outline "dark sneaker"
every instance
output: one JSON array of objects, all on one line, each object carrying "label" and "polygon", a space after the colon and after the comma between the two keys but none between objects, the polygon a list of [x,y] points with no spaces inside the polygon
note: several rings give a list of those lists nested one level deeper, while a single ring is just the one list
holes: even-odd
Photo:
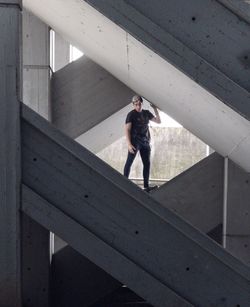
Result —
[{"label": "dark sneaker", "polygon": [[143,189],[144,191],[149,193],[154,190],[158,188],[158,186],[156,185],[154,186],[150,186],[146,188]]}]

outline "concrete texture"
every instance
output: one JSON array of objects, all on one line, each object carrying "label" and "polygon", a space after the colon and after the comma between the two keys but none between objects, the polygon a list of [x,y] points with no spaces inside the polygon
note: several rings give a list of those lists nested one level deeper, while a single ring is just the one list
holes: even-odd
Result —
[{"label": "concrete texture", "polygon": [[[49,64],[50,60],[49,43],[49,27],[30,12],[24,10],[23,13],[23,101],[31,108],[48,120],[50,116],[50,69]],[[22,222],[22,278],[22,298],[24,306],[49,307],[50,287],[50,262],[51,258],[50,241],[50,232],[26,216],[24,216]]]},{"label": "concrete texture", "polygon": [[[73,43],[81,49],[92,59],[129,87],[142,95],[148,100],[153,102],[159,107],[223,156],[227,156],[246,170],[250,172],[250,162],[248,155],[250,148],[250,123],[237,113],[222,102],[224,102],[236,109],[240,106],[240,113],[247,117],[250,96],[248,92],[220,71],[151,20],[123,1],[95,1],[100,5],[99,10],[104,9],[120,23],[124,21],[126,30],[133,34],[133,36],[116,25],[83,1],[76,1],[70,0],[61,5],[60,1],[56,0],[43,2],[43,6],[39,0],[25,0],[24,4]],[[217,2],[208,0],[205,2],[211,4],[205,7],[211,10],[219,8],[215,15],[218,20],[227,20],[232,18],[232,28],[236,26],[235,40],[242,41],[241,30],[248,36],[246,24],[238,24],[231,12],[227,10]],[[194,73],[191,80],[187,75],[193,75],[187,72],[187,67]],[[201,3],[197,1],[195,8],[199,10]],[[196,27],[196,23],[192,24],[192,15],[189,27]],[[225,28],[230,32],[230,22],[221,31]],[[220,39],[222,32],[215,36]],[[224,53],[224,45],[220,50]],[[243,56],[239,49],[239,57]],[[214,23],[209,26],[213,29]],[[236,43],[240,49],[241,44]],[[213,95],[204,89],[208,89]]]},{"label": "concrete texture", "polygon": [[[22,140],[24,173],[23,182],[26,186],[23,191],[23,205],[22,210],[38,221],[56,232],[76,249],[131,288],[155,306],[183,306],[177,303],[177,293],[183,296],[182,303],[188,301],[192,304],[210,306],[224,302],[226,297],[228,303],[232,305],[246,305],[250,300],[249,283],[250,273],[249,269],[206,236],[201,233],[167,209],[163,207],[151,197],[79,145],[60,133],[40,117],[23,105]],[[48,177],[53,178],[53,182],[48,182]],[[170,297],[173,305],[167,301]]]},{"label": "concrete texture", "polygon": [[[217,1],[205,0],[201,1],[197,0],[189,0],[188,2],[184,0],[168,0],[167,2],[163,0],[150,0],[145,2],[138,0],[128,0],[127,3],[134,8],[144,16],[158,25],[163,30],[170,34],[198,55],[205,61],[210,64],[243,88],[249,91],[250,87],[249,82],[250,57],[248,41],[250,40],[250,26],[222,6]],[[202,84],[205,88],[209,88],[206,83],[202,82],[197,74],[193,75],[194,71],[190,71],[190,76]],[[194,65],[191,69],[198,72],[199,68]],[[89,0],[95,4],[99,0]],[[186,72],[189,73],[188,67],[182,66],[187,69]],[[185,59],[185,50],[182,56]],[[244,56],[249,56],[249,59],[245,59]],[[164,37],[160,40],[164,43]]]},{"label": "concrete texture", "polygon": [[[63,132],[73,138],[78,137],[130,103],[132,97],[135,93],[112,76],[105,70],[85,56],[71,63],[61,70],[52,75],[52,98],[53,102],[52,109],[52,123]],[[113,126],[114,132],[116,128],[110,120],[109,125]],[[98,139],[94,141],[98,144]],[[98,135],[94,136],[98,138]]]},{"label": "concrete texture", "polygon": [[228,172],[228,192],[227,196],[228,200],[227,207],[226,232],[226,248],[234,255],[240,259],[247,264],[250,265],[250,212],[249,205],[250,191],[249,187],[250,183],[250,175],[235,165],[234,163],[230,162]]},{"label": "concrete texture", "polygon": [[23,13],[23,102],[31,108],[47,119],[50,119],[50,70],[49,33],[49,27],[30,12],[24,10]]},{"label": "concrete texture", "polygon": [[54,71],[57,71],[69,64],[70,60],[70,43],[64,39],[61,35],[55,32],[54,35],[54,51],[53,49],[54,55]]},{"label": "concrete texture", "polygon": [[19,6],[12,3],[20,3],[20,1],[3,1],[4,5],[0,5],[0,35],[1,39],[0,48],[0,137],[1,141],[0,150],[0,306],[9,307],[22,307],[21,294],[21,221],[19,216],[21,201],[20,197],[21,193],[20,189],[21,179],[20,132],[20,112],[21,90],[21,54],[20,56],[21,42],[20,32],[21,26],[21,11]]},{"label": "concrete texture", "polygon": [[[125,119],[127,114],[131,109],[131,105],[128,105],[117,112],[113,114],[107,118],[75,139],[76,141],[94,153],[97,153],[110,146],[114,143],[117,144],[116,141],[120,139],[124,134],[124,127]],[[109,154],[108,156],[110,156],[110,152]]]},{"label": "concrete texture", "polygon": [[214,153],[193,166],[189,169],[159,188],[159,189],[152,193],[152,196],[163,205],[179,215],[203,232],[207,233],[222,223],[223,187],[223,158],[216,153]]},{"label": "concrete texture", "polygon": [[249,0],[217,0],[221,3],[234,12],[238,17],[243,19],[250,24],[250,4]]},{"label": "concrete texture", "polygon": [[23,213],[22,222],[22,298],[23,306],[32,307],[34,306],[39,307],[50,307],[50,282],[51,274],[50,267],[51,263],[50,244],[50,232],[32,219],[31,219]]}]

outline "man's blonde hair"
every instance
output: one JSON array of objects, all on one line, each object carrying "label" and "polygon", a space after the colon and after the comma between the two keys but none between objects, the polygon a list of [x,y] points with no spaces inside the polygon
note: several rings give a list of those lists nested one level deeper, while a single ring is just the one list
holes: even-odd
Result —
[{"label": "man's blonde hair", "polygon": [[143,100],[142,97],[138,95],[136,95],[132,97],[132,103],[136,102],[138,99],[142,104]]}]

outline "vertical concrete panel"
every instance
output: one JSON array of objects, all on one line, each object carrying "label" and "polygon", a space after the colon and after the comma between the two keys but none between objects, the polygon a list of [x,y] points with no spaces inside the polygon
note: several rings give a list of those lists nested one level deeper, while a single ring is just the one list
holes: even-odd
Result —
[{"label": "vertical concrete panel", "polygon": [[0,306],[9,307],[21,307],[21,278],[20,217],[19,213],[20,203],[20,184],[21,180],[20,161],[20,91],[20,41],[20,24],[21,20],[19,7],[11,4],[22,4],[18,1],[4,1],[5,6],[0,6],[0,137],[1,141],[0,150]]},{"label": "vertical concrete panel", "polygon": [[55,32],[54,51],[54,70],[57,71],[61,69],[67,65],[70,61],[70,43],[64,39],[61,35]]},{"label": "vertical concrete panel", "polygon": [[247,264],[250,265],[250,208],[249,204],[250,194],[250,174],[246,172],[240,168],[231,161],[229,161],[228,178],[228,191],[227,214],[227,223],[226,227],[227,231],[226,236],[226,247],[232,254],[240,259]]},{"label": "vertical concrete panel", "polygon": [[24,214],[22,219],[23,225],[22,229],[23,237],[22,262],[23,299],[23,303],[25,307],[44,307],[49,306],[49,299],[50,259],[50,248],[49,233],[47,230]]},{"label": "vertical concrete panel", "polygon": [[[46,119],[49,119],[50,115],[49,99],[50,79],[49,54],[49,27],[28,11],[23,11],[23,76],[23,100],[29,107],[37,112]],[[50,232],[42,227],[34,221],[23,215],[22,224],[22,236],[23,240],[22,245],[22,279],[23,283],[22,290],[24,307],[44,307],[49,306],[49,285],[50,263]]]},{"label": "vertical concrete panel", "polygon": [[38,18],[27,10],[23,10],[23,49],[24,47],[23,54],[23,66],[30,65],[38,65],[40,66],[49,64],[49,42],[48,35],[49,27]]},{"label": "vertical concrete panel", "polygon": [[23,15],[23,65],[24,70],[23,73],[24,79],[23,98],[23,102],[46,119],[50,119],[50,65],[49,38],[49,26],[45,24],[30,12],[24,10]]}]

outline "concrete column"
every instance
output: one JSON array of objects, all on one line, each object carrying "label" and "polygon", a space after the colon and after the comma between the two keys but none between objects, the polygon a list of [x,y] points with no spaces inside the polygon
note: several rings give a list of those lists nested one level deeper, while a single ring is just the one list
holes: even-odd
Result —
[{"label": "concrete column", "polygon": [[23,68],[23,78],[24,82],[23,87],[23,102],[46,119],[50,119],[50,74],[49,29],[48,25],[45,24],[30,12],[24,10],[23,15]]},{"label": "concrete column", "polygon": [[[49,46],[49,27],[31,13],[24,10],[23,15],[23,63],[24,95],[23,100],[27,105],[45,118],[50,120],[50,99],[49,91],[50,87]],[[50,268],[50,232],[28,217],[23,214],[22,223],[22,295],[23,304],[27,307],[45,307],[49,306],[49,290]]]},{"label": "concrete column", "polygon": [[20,216],[19,212],[20,206],[20,190],[21,176],[20,153],[20,101],[21,91],[20,68],[20,28],[21,16],[20,12],[21,0],[1,0],[0,3],[0,137],[1,141],[0,150],[0,306],[9,307],[14,307],[21,306],[21,255],[20,232]]},{"label": "concrete column", "polygon": [[250,191],[250,174],[244,171],[231,161],[229,161],[228,170],[228,182],[227,203],[226,226],[226,232],[224,235],[225,246],[227,250],[244,262],[248,265],[250,265],[250,211],[249,207]]},{"label": "concrete column", "polygon": [[64,39],[61,35],[56,32],[54,34],[54,57],[53,55],[54,61],[54,71],[58,71],[59,70],[66,66],[70,61],[70,43]]}]

